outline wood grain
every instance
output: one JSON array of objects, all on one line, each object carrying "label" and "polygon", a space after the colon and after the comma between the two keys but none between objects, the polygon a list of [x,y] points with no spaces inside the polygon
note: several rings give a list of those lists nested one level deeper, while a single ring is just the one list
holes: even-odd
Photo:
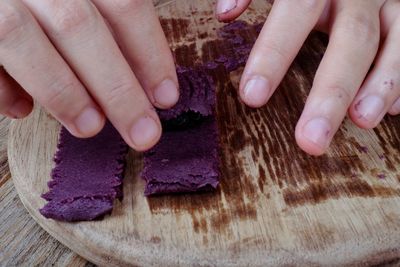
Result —
[{"label": "wood grain", "polygon": [[[60,125],[38,107],[29,118],[12,124],[9,146],[9,156],[13,178],[22,201],[35,220],[55,237],[81,255],[98,264],[110,266],[127,265],[159,265],[166,266],[191,265],[236,266],[250,265],[259,266],[294,265],[298,266],[400,264],[400,118],[388,118],[375,131],[361,131],[346,120],[327,155],[317,158],[307,156],[294,145],[293,130],[327,41],[321,35],[312,35],[292,66],[279,89],[267,107],[259,110],[251,110],[238,103],[236,89],[240,71],[230,75],[222,71],[215,72],[218,88],[218,114],[222,146],[222,177],[220,190],[216,194],[188,195],[145,199],[143,195],[143,181],[137,176],[140,169],[140,156],[131,152],[127,172],[124,182],[124,200],[119,203],[111,216],[102,221],[68,224],[45,220],[37,211],[44,203],[39,194],[46,192]],[[176,59],[179,64],[192,64],[212,57],[220,52],[219,42],[212,27],[220,27],[220,24],[203,23],[212,17],[209,0],[196,3],[182,0],[163,6],[159,11],[163,18],[163,24],[173,48],[179,48]],[[256,1],[242,19],[254,22],[263,20],[266,13],[265,1]]]}]

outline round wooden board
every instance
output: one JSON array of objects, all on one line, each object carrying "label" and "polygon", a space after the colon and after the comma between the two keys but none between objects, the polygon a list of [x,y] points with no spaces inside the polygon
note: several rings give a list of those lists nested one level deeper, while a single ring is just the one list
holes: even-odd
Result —
[{"label": "round wooden board", "polygon": [[[268,106],[258,110],[250,110],[239,103],[235,90],[240,72],[230,74],[216,73],[218,89],[218,106],[217,111],[222,144],[221,185],[217,192],[208,194],[169,196],[146,199],[143,195],[144,183],[140,178],[141,156],[131,151],[124,181],[124,200],[117,202],[112,214],[99,222],[63,223],[45,219],[38,211],[46,202],[39,196],[48,190],[47,183],[50,178],[60,127],[56,121],[38,106],[27,119],[12,122],[9,140],[9,159],[13,180],[22,201],[34,219],[47,231],[65,245],[94,263],[106,266],[152,265],[157,266],[266,266],[293,265],[300,266],[400,263],[400,118],[389,118],[374,131],[361,131],[346,121],[337,135],[328,153],[320,158],[308,157],[297,148],[293,137],[294,127],[311,84],[312,77],[324,50],[326,39],[312,34]],[[215,29],[222,25],[208,18],[213,18],[211,1],[188,1],[180,0],[161,7],[159,11],[171,45],[176,51],[178,64],[192,63],[213,56],[219,50]],[[253,1],[249,11],[241,18],[250,22],[262,21],[270,7],[264,0]]]}]

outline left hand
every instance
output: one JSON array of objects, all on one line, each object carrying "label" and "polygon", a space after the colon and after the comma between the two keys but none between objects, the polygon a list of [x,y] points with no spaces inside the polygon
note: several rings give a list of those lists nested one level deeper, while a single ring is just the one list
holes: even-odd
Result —
[{"label": "left hand", "polygon": [[[250,107],[261,107],[267,102],[281,81],[310,32],[315,29],[327,32],[330,36],[328,47],[315,76],[312,88],[296,128],[296,141],[303,150],[312,155],[320,155],[325,152],[348,111],[351,120],[360,127],[368,129],[377,126],[386,114],[396,115],[400,113],[400,0],[298,0],[276,0],[250,55],[241,79],[239,91],[241,99]],[[220,21],[229,21],[239,16],[250,5],[251,0],[219,0],[217,6],[217,16]],[[374,67],[369,71],[374,61]]]}]

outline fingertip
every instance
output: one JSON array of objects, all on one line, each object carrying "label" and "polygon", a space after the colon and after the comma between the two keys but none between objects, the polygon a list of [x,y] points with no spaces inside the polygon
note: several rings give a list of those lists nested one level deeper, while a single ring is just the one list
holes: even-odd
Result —
[{"label": "fingertip", "polygon": [[71,133],[79,138],[89,138],[94,136],[98,134],[103,128],[106,120],[104,115],[96,108],[92,107],[87,107],[78,115],[74,122],[74,127],[68,127],[76,130],[71,132]]},{"label": "fingertip", "polygon": [[246,81],[240,94],[242,101],[247,105],[253,108],[259,108],[265,105],[268,101],[271,95],[271,89],[270,82],[265,78],[261,76],[254,76]]},{"label": "fingertip", "polygon": [[399,115],[400,113],[400,96],[393,104],[389,110],[388,113],[393,116]]},{"label": "fingertip", "polygon": [[324,154],[326,149],[324,149],[310,141],[306,138],[300,134],[296,131],[296,142],[297,144],[300,148],[302,150],[308,154],[314,156],[320,156]]},{"label": "fingertip", "polygon": [[359,127],[363,129],[371,129],[376,127],[380,122],[383,118],[386,112],[385,109],[385,103],[383,99],[374,95],[370,95],[365,97],[360,100],[353,101],[349,109],[349,115],[351,120]]},{"label": "fingertip", "polygon": [[167,109],[172,107],[178,102],[179,98],[179,90],[177,84],[177,83],[170,79],[167,79],[162,82],[154,89],[153,94],[153,105],[161,109]]},{"label": "fingertip", "polygon": [[155,113],[153,114],[146,114],[136,120],[133,124],[131,128],[129,133],[130,141],[130,146],[137,151],[141,152],[149,149],[157,143],[161,137],[162,131],[160,122],[158,117]]},{"label": "fingertip", "polygon": [[215,11],[217,19],[220,22],[229,22],[235,19],[241,15],[247,8],[251,1],[252,0],[218,0],[216,7],[216,11]]},{"label": "fingertip", "polygon": [[350,108],[348,113],[349,117],[354,124],[358,127],[362,129],[371,129],[375,127],[377,125],[373,125],[368,121],[362,118],[362,117],[356,110],[353,105]]},{"label": "fingertip", "polygon": [[296,126],[295,135],[296,141],[300,148],[307,153],[314,156],[319,156],[325,153],[329,146],[332,138],[332,127],[328,119],[323,117],[316,117],[318,118],[313,118],[304,123],[300,123]]}]

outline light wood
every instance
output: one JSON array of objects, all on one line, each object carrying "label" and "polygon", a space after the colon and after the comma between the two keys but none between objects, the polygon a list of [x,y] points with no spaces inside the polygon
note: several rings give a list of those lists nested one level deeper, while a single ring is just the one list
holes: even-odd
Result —
[{"label": "light wood", "polygon": [[[140,155],[130,152],[124,184],[124,200],[116,204],[113,214],[100,222],[62,223],[44,219],[37,210],[46,202],[39,196],[46,191],[60,127],[58,123],[38,107],[28,119],[12,123],[9,142],[9,161],[14,182],[22,202],[35,220],[49,233],[80,255],[99,265],[110,266],[148,265],[165,266],[260,266],[295,265],[299,266],[396,264],[400,262],[400,118],[389,118],[376,131],[362,131],[346,120],[327,155],[319,158],[309,157],[296,148],[293,137],[293,130],[324,46],[323,36],[312,35],[267,108],[254,111],[241,105],[234,90],[240,73],[236,72],[229,77],[218,74],[218,114],[222,146],[222,177],[220,190],[213,194],[173,196],[147,199],[143,196],[144,183],[138,175],[141,167]],[[186,55],[188,62],[198,60],[201,47],[217,37],[211,27],[221,27],[217,22],[201,23],[213,15],[210,9],[212,3],[208,1],[188,1],[180,0],[161,7],[159,11],[166,25],[175,25],[168,35],[173,47],[195,43],[197,54]],[[253,1],[252,8],[241,18],[253,22],[262,20],[270,6],[260,1]],[[193,38],[206,31],[207,37],[201,40]],[[175,24],[171,18],[182,20]],[[386,174],[384,179],[377,178],[381,174]]]},{"label": "light wood", "polygon": [[0,224],[0,266],[65,266],[78,267],[91,265],[85,260],[57,241],[41,228],[31,217],[22,204],[13,185],[8,166],[7,155],[7,139],[10,120],[1,116],[0,121]]}]

